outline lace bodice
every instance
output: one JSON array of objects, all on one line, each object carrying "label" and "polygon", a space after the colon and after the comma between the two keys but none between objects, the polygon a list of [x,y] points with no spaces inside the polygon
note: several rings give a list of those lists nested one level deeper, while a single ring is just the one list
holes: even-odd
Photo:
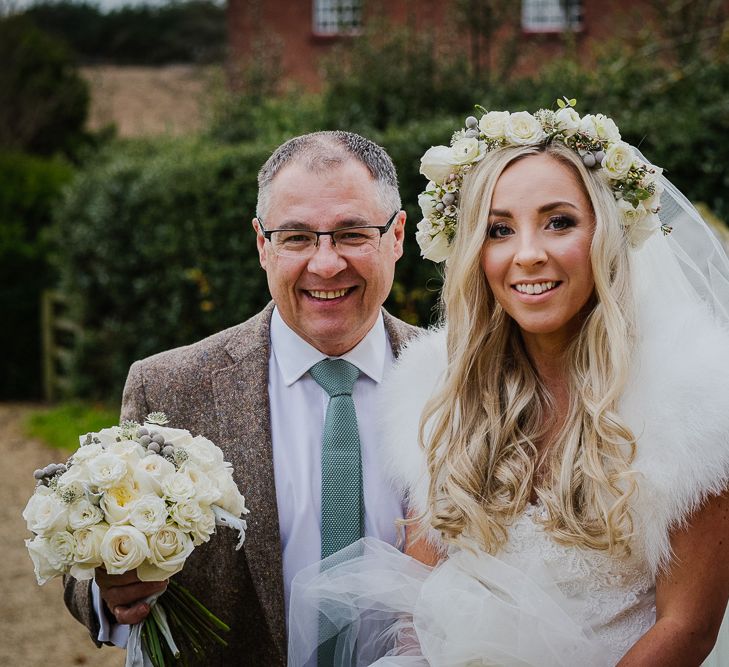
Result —
[{"label": "lace bodice", "polygon": [[609,655],[612,665],[616,663],[655,622],[655,583],[647,561],[635,552],[623,557],[611,556],[605,552],[561,545],[550,537],[539,520],[542,509],[540,505],[529,505],[524,513],[510,526],[507,543],[495,557],[523,572],[529,573],[537,562],[543,566],[566,599],[567,610],[574,620],[592,630]]}]

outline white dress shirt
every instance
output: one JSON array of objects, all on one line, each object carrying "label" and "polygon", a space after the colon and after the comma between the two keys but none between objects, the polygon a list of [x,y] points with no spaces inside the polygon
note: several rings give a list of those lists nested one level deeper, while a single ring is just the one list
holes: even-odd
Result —
[{"label": "white dress shirt", "polygon": [[[302,339],[284,322],[274,308],[270,327],[271,349],[268,368],[268,383],[275,480],[281,541],[285,600],[287,620],[292,578],[302,569],[320,560],[321,458],[322,433],[329,397],[308,372],[312,365],[328,357]],[[364,504],[365,533],[394,545],[397,539],[396,519],[403,518],[403,499],[385,481],[376,456],[377,418],[375,394],[386,370],[394,360],[381,314],[372,328],[360,343],[341,357],[359,368],[360,375],[355,384],[352,395],[357,415],[361,448]],[[128,625],[109,625],[103,610],[98,588],[94,582],[92,588],[95,608],[100,621],[99,640],[125,647],[128,635]]]}]

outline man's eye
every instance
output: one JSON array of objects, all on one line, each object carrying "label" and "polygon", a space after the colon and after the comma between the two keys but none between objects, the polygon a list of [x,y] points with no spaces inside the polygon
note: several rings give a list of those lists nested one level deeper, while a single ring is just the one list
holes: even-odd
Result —
[{"label": "man's eye", "polygon": [[558,230],[563,230],[568,228],[574,226],[574,220],[567,216],[557,216],[550,219],[548,225],[551,229]]},{"label": "man's eye", "polygon": [[342,230],[335,235],[335,242],[338,243],[355,244],[367,242],[372,238],[372,233],[368,230],[353,229],[349,230]]},{"label": "man's eye", "polygon": [[304,245],[309,243],[312,241],[312,237],[310,235],[297,233],[284,233],[278,235],[278,243],[285,245]]},{"label": "man's eye", "polygon": [[503,223],[496,223],[490,226],[488,233],[489,238],[503,238],[508,236],[512,234],[513,232],[509,226]]}]

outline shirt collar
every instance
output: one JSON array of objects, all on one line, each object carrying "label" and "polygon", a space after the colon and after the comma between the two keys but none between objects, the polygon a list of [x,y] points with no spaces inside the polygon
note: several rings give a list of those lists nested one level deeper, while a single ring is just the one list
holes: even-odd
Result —
[{"label": "shirt collar", "polygon": [[[283,320],[277,308],[274,308],[271,321],[270,332],[272,353],[277,363],[286,386],[290,386],[304,375],[313,365],[328,357],[300,337]],[[359,370],[377,383],[383,378],[388,341],[381,311],[374,325],[360,343],[340,357],[355,365]]]}]

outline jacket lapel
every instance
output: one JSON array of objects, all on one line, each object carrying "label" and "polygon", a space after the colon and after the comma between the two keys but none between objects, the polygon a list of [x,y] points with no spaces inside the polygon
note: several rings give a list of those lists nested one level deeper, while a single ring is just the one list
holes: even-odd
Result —
[{"label": "jacket lapel", "polygon": [[268,392],[268,363],[270,351],[269,325],[272,309],[270,304],[232,339],[225,348],[234,363],[213,373],[213,389],[221,441],[226,443],[234,469],[234,476],[251,512],[247,518],[248,526],[244,547],[247,564],[272,636],[283,658],[286,654],[285,643],[285,621],[281,547],[275,486]]}]

